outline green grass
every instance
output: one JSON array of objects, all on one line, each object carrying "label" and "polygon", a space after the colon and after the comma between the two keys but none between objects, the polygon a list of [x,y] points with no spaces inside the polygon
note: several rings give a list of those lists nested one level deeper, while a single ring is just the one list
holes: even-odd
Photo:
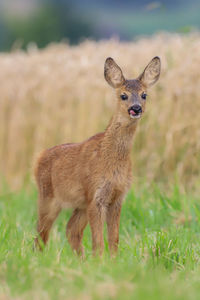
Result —
[{"label": "green grass", "polygon": [[131,190],[123,206],[121,220],[119,254],[114,260],[109,257],[107,242],[105,238],[105,253],[102,259],[91,257],[91,239],[89,227],[85,230],[84,242],[86,258],[83,262],[75,256],[65,238],[65,228],[70,212],[63,211],[54,225],[48,246],[43,253],[32,251],[36,222],[36,204],[37,194],[35,189],[24,190],[15,194],[3,192],[0,201],[0,299],[89,299],[178,299],[198,299],[200,291],[200,204],[198,196],[179,192],[179,188],[176,186],[166,193],[157,187],[149,189],[145,187],[135,188]]}]

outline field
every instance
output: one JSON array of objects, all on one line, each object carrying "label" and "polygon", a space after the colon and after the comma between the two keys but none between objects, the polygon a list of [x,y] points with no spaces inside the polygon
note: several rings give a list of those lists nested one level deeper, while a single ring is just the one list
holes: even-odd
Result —
[{"label": "field", "polygon": [[82,299],[86,300],[93,299],[175,299],[198,299],[200,290],[199,280],[200,276],[199,258],[200,252],[200,210],[199,197],[181,193],[178,186],[174,186],[167,194],[162,192],[155,186],[151,190],[147,187],[139,190],[135,186],[130,192],[123,207],[120,230],[120,244],[118,257],[112,260],[108,254],[107,243],[105,239],[106,250],[105,255],[101,260],[92,258],[90,230],[86,228],[84,239],[86,258],[82,261],[74,255],[65,239],[65,227],[69,216],[69,212],[63,212],[53,228],[48,246],[43,253],[33,252],[33,239],[35,235],[36,217],[36,190],[31,188],[28,192],[22,191],[16,194],[11,193],[4,196],[7,200],[0,203],[0,300],[15,299]]},{"label": "field", "polygon": [[127,78],[133,78],[139,75],[150,60],[156,55],[160,56],[162,61],[162,70],[161,77],[157,85],[149,90],[146,113],[138,129],[133,149],[134,174],[138,181],[148,180],[167,183],[177,178],[186,186],[190,188],[197,185],[200,175],[200,120],[199,116],[200,106],[199,96],[200,76],[200,57],[199,53],[200,41],[200,36],[196,34],[187,36],[171,35],[164,34],[130,43],[123,43],[115,40],[98,42],[87,41],[75,47],[63,44],[50,46],[46,49],[40,51],[32,45],[28,48],[28,52],[18,51],[11,54],[0,54],[0,61],[0,156],[1,160],[0,171],[6,182],[14,188],[18,188],[28,181],[35,157],[43,149],[60,143],[81,141],[98,132],[104,130],[115,108],[115,100],[113,91],[103,79],[103,68],[106,57],[112,56],[122,68]]},{"label": "field", "polygon": [[[199,200],[200,184],[200,101],[199,97],[200,75],[200,34],[174,35],[162,34],[129,43],[114,40],[97,42],[87,41],[73,47],[66,44],[53,44],[43,50],[38,50],[34,44],[30,45],[26,52],[19,50],[9,53],[0,53],[0,228],[0,300],[47,299],[79,299],[83,300],[98,299],[198,299],[200,291],[200,204]],[[146,65],[156,54],[162,59],[162,73],[158,84],[149,91],[146,113],[140,124],[136,134],[132,153],[134,181],[123,207],[120,228],[120,243],[118,257],[110,259],[107,242],[105,238],[105,255],[101,258],[92,258],[90,228],[86,228],[84,239],[86,258],[82,261],[72,252],[65,238],[65,228],[70,212],[63,211],[54,225],[48,246],[42,253],[33,250],[33,240],[36,234],[36,209],[37,193],[32,174],[35,159],[42,149],[64,142],[78,142],[105,128],[115,108],[115,95],[103,78],[103,67],[106,57],[111,56],[116,60],[128,78],[135,77],[141,73]]]}]

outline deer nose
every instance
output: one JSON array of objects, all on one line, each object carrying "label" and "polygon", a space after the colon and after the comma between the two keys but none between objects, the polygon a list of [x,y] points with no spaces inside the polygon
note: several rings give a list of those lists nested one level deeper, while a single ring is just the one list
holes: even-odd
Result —
[{"label": "deer nose", "polygon": [[136,104],[132,106],[131,109],[132,110],[137,114],[142,113],[142,107],[140,105]]}]

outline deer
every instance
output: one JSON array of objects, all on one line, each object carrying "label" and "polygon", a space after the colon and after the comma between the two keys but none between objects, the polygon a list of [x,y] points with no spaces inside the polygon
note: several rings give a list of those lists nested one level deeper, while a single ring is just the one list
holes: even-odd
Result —
[{"label": "deer", "polygon": [[74,210],[67,224],[66,231],[66,235],[73,251],[84,258],[84,249],[82,242],[84,230],[89,222],[92,238],[92,250],[93,254],[102,256],[104,248],[103,226],[106,221],[107,227],[108,244],[110,254],[115,256],[117,254],[119,239],[119,231],[121,208],[126,195],[132,184],[132,172],[131,151],[137,126],[145,110],[147,94],[147,89],[157,82],[160,76],[161,64],[160,58],[156,56],[150,62],[141,74],[135,79],[125,79],[121,69],[114,60],[110,56],[106,59],[104,67],[104,75],[105,79],[110,86],[115,89],[116,95],[116,108],[112,117],[105,131],[97,134],[82,142],[78,143],[68,143],[55,146],[42,152],[37,160],[35,170],[35,176],[38,189],[38,218],[37,229],[38,235],[35,240],[35,245],[40,248],[47,244],[51,227],[62,209],[66,208]]}]

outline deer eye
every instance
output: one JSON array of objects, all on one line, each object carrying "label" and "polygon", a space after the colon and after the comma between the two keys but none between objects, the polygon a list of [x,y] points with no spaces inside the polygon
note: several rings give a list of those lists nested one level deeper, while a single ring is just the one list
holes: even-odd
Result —
[{"label": "deer eye", "polygon": [[125,94],[121,94],[120,96],[122,100],[127,100],[128,99],[128,95],[124,93]]},{"label": "deer eye", "polygon": [[142,98],[142,99],[146,100],[147,95],[144,91],[141,96]]}]

